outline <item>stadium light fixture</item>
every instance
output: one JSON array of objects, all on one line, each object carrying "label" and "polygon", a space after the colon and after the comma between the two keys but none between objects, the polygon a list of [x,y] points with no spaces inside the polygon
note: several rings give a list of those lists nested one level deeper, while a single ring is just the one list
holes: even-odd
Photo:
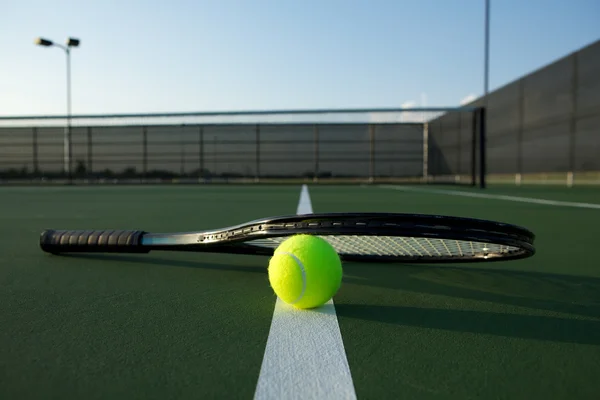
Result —
[{"label": "stadium light fixture", "polygon": [[52,46],[53,44],[53,42],[49,40],[42,38],[37,37],[35,41],[35,44],[42,46],[47,46],[45,47]]},{"label": "stadium light fixture", "polygon": [[64,134],[64,170],[67,171],[69,183],[72,183],[72,152],[71,129],[71,74],[70,49],[73,47],[79,47],[80,43],[80,39],[68,37],[65,45],[62,45],[51,40],[39,37],[33,42],[37,45],[45,47],[57,47],[65,51],[67,62],[67,122]]}]

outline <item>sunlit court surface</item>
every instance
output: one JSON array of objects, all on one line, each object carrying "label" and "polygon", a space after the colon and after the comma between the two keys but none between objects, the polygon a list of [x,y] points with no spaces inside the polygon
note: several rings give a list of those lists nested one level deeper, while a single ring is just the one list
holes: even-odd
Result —
[{"label": "sunlit court surface", "polygon": [[[1,189],[2,200],[0,236],[4,255],[0,272],[2,337],[0,348],[1,391],[4,398],[120,398],[135,395],[144,398],[504,398],[593,398],[599,389],[596,377],[600,371],[600,273],[588,250],[596,246],[594,231],[600,220],[598,208],[561,205],[565,189],[521,188],[520,198],[553,200],[553,205],[503,199],[515,193],[505,187],[490,187],[488,198],[470,197],[481,193],[467,188],[378,185],[352,186],[191,186],[57,187],[45,188],[9,187]],[[344,263],[343,286],[331,302],[315,310],[297,310],[278,301],[270,287],[266,272],[268,258],[260,256],[165,252],[138,255],[104,254],[48,255],[37,248],[39,233],[46,228],[140,229],[162,232],[217,228],[267,216],[294,214],[300,210],[316,212],[377,211],[467,216],[520,224],[536,232],[537,254],[524,260],[476,264],[433,265]],[[597,188],[571,188],[568,201],[586,205],[598,192]]]}]

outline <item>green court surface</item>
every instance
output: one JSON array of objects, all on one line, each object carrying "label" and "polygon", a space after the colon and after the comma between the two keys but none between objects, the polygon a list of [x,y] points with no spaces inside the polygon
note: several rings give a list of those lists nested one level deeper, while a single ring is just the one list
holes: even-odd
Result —
[{"label": "green court surface", "polygon": [[[41,252],[37,242],[42,229],[142,229],[148,231],[189,231],[223,227],[262,217],[296,213],[301,186],[248,186],[30,187],[0,188],[0,399],[47,398],[108,399],[125,398],[254,398],[276,301],[266,275],[267,257],[156,252],[145,255],[88,255],[54,256]],[[600,209],[462,196],[426,190],[457,191],[600,204],[599,188],[497,187],[481,190],[433,186],[418,191],[370,186],[308,186],[314,212],[377,211],[441,214],[483,218],[523,225],[536,233],[537,255],[525,260],[479,264],[428,265],[345,263],[343,285],[333,301],[357,399],[597,399],[600,387],[600,265],[594,252],[597,245]]]}]

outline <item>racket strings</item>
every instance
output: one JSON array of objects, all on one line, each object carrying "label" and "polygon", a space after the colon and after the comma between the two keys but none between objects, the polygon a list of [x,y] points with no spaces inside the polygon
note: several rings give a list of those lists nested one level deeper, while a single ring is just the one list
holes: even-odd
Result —
[{"label": "racket strings", "polygon": [[[340,255],[360,255],[425,257],[429,258],[464,257],[486,257],[503,256],[521,251],[518,247],[474,241],[413,237],[379,236],[333,235],[319,236],[328,241]],[[288,237],[275,237],[253,240],[245,243],[251,245],[272,248],[276,248]]]}]

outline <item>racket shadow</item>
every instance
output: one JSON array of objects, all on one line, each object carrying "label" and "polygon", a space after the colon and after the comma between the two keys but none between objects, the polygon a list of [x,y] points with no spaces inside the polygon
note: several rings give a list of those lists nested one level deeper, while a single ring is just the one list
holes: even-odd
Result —
[{"label": "racket shadow", "polygon": [[381,264],[356,265],[346,264],[344,283],[362,286],[378,287],[438,296],[444,296],[549,311],[567,313],[600,319],[600,279],[596,278],[543,273],[476,269],[472,267],[412,265],[392,266]]},{"label": "racket shadow", "polygon": [[267,268],[254,265],[246,265],[246,266],[231,264],[219,264],[212,261],[210,263],[199,261],[176,259],[172,259],[160,257],[132,255],[95,254],[80,254],[72,253],[70,254],[61,254],[60,257],[64,257],[88,260],[111,262],[120,262],[138,264],[162,266],[163,267],[190,268],[213,270],[230,271],[248,273],[261,273],[266,274]]},{"label": "racket shadow", "polygon": [[341,319],[348,318],[365,320],[389,324],[445,330],[466,333],[486,334],[505,337],[591,345],[600,345],[600,321],[588,320],[579,320],[566,318],[509,314],[489,312],[392,306],[345,304],[337,303],[336,312]]}]

